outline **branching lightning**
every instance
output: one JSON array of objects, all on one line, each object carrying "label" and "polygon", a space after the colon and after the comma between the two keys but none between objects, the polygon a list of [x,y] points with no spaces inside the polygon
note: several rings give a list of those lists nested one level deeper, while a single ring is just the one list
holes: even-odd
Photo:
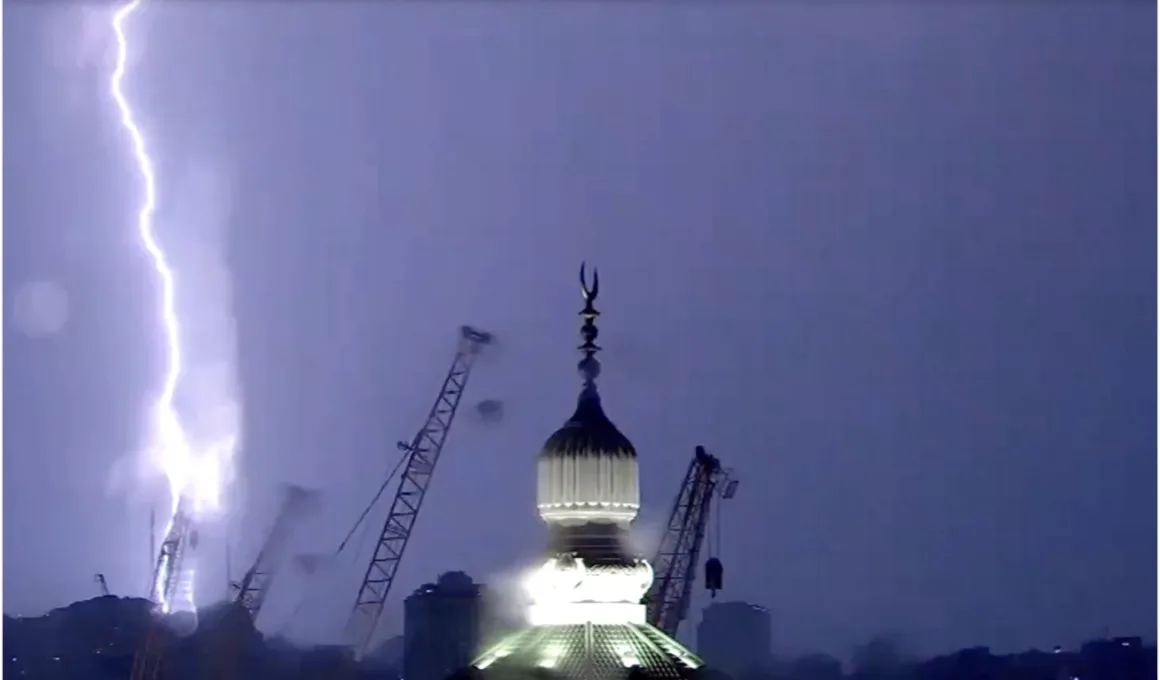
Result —
[{"label": "branching lightning", "polygon": [[153,596],[166,614],[178,607],[193,609],[193,565],[183,558],[188,542],[195,548],[196,534],[193,515],[204,502],[216,503],[220,494],[220,446],[212,447],[201,455],[194,451],[177,406],[176,399],[184,370],[181,337],[181,324],[177,303],[175,275],[168,256],[157,237],[154,220],[157,204],[156,176],[144,134],[123,88],[128,66],[129,46],[124,24],[141,6],[143,0],[131,0],[113,13],[111,25],[116,41],[116,64],[111,76],[109,90],[119,112],[121,125],[130,140],[134,159],[143,188],[143,196],[136,222],[140,242],[150,259],[159,284],[161,299],[160,317],[165,348],[164,372],[160,391],[149,409],[153,440],[151,448],[169,483],[172,505],[152,584]]}]

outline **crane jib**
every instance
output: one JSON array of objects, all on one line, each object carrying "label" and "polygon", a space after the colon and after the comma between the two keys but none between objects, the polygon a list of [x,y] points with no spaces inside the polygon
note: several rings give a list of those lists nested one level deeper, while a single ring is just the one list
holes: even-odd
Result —
[{"label": "crane jib", "polygon": [[457,351],[425,423],[410,444],[400,444],[406,458],[398,487],[372,557],[366,571],[347,625],[346,636],[357,659],[364,655],[373,636],[437,464],[458,409],[475,361],[483,347],[495,343],[492,334],[467,326],[461,326]]}]

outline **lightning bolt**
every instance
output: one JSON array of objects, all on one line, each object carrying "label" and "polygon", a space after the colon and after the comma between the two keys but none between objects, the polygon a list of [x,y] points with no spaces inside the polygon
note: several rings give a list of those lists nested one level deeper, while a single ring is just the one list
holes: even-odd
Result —
[{"label": "lightning bolt", "polygon": [[160,454],[161,465],[170,485],[172,507],[166,527],[165,545],[159,558],[153,585],[154,595],[165,612],[170,612],[175,589],[174,576],[184,583],[184,598],[192,605],[192,568],[181,574],[181,556],[191,520],[184,515],[190,510],[184,502],[195,463],[188,437],[175,404],[175,398],[182,377],[183,359],[174,270],[166,253],[156,235],[154,221],[157,202],[156,175],[144,134],[123,88],[128,62],[128,42],[124,25],[142,5],[142,0],[132,0],[113,13],[111,24],[116,40],[116,63],[110,79],[110,93],[119,111],[121,125],[131,141],[132,152],[143,188],[143,198],[137,216],[136,225],[140,241],[151,261],[160,287],[161,297],[160,317],[165,348],[164,374],[160,391],[151,407],[155,440],[153,445]]}]

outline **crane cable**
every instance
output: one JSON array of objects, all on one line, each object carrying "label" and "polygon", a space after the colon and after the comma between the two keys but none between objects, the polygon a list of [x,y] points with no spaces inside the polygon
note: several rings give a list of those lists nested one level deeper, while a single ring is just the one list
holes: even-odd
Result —
[{"label": "crane cable", "polygon": [[[714,482],[707,491],[709,497],[710,511],[711,516],[710,520],[712,523],[709,527],[707,541],[708,542],[709,558],[719,557],[721,537],[721,495],[718,491],[718,485]],[[712,502],[715,495],[718,499],[716,503]]]},{"label": "crane cable", "polygon": [[714,505],[715,521],[716,525],[714,529],[714,541],[711,541],[711,557],[719,557],[720,555],[722,536],[721,522],[722,505],[720,497]]},{"label": "crane cable", "polygon": [[[331,557],[338,557],[346,547],[351,539],[375,506],[409,457],[409,452],[405,452],[385,478],[377,491],[335,551]],[[279,634],[283,633],[288,626],[292,624],[307,601],[312,590],[308,589],[302,596],[288,617]],[[366,537],[365,530],[359,542],[359,553]]]},{"label": "crane cable", "polygon": [[399,458],[399,460],[385,479],[372,499],[360,515],[334,553],[335,556],[339,555],[345,548],[351,538],[376,504],[408,458],[409,452]]}]

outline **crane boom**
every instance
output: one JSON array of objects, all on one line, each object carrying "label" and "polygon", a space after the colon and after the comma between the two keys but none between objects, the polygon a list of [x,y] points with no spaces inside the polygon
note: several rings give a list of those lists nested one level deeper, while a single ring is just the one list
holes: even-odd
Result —
[{"label": "crane boom", "polygon": [[680,624],[687,615],[699,556],[709,520],[712,500],[722,482],[727,482],[724,497],[731,497],[737,483],[729,481],[717,458],[711,455],[701,446],[697,446],[670,514],[666,529],[653,563],[656,577],[646,597],[648,622],[671,636],[675,635]]},{"label": "crane boom", "polygon": [[389,592],[459,405],[473,366],[483,346],[493,343],[493,335],[462,325],[457,352],[425,423],[410,443],[398,443],[407,456],[398,487],[369,565],[359,590],[347,627],[346,634],[354,649],[355,656],[360,659],[366,651],[376,628]]},{"label": "crane boom", "polygon": [[185,552],[191,547],[196,547],[197,537],[197,529],[192,517],[187,511],[186,503],[183,498],[178,505],[168,531],[160,547],[154,567],[152,600],[161,606],[164,613],[170,613],[170,608],[177,597],[185,596],[192,585],[184,568]]},{"label": "crane boom", "polygon": [[261,547],[253,565],[245,574],[240,582],[234,585],[236,592],[235,601],[248,611],[251,619],[256,621],[282,559],[285,546],[295,524],[308,510],[315,499],[314,492],[298,486],[289,486],[273,525]]},{"label": "crane boom", "polygon": [[210,656],[211,672],[208,676],[219,680],[231,680],[238,677],[242,648],[252,632],[263,605],[282,562],[286,545],[297,523],[317,507],[317,493],[299,486],[288,485],[274,521],[261,546],[252,566],[246,571],[241,581],[229,583],[233,606],[217,624],[211,643],[213,652]]}]

